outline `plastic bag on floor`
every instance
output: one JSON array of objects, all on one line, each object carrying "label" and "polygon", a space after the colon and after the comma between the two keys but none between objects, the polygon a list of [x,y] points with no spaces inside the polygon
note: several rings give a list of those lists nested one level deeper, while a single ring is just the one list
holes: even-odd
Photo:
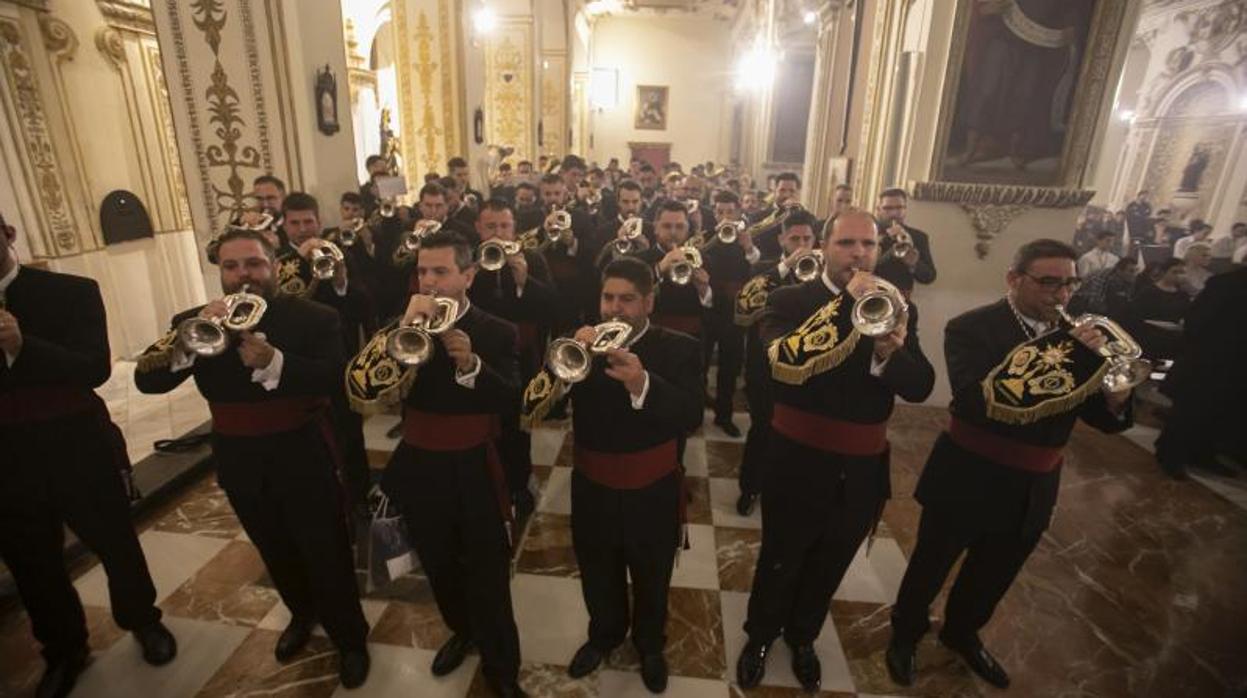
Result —
[{"label": "plastic bag on floor", "polygon": [[371,513],[368,542],[367,592],[372,592],[417,569],[419,564],[417,557],[407,538],[406,524],[387,496],[375,486],[369,496],[369,506]]}]

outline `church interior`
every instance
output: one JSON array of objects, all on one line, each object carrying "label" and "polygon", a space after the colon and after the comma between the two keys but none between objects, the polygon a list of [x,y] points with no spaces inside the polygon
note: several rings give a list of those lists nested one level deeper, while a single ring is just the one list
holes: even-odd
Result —
[{"label": "church interior", "polygon": [[[24,547],[7,536],[0,576],[0,696],[514,696],[474,648],[451,673],[434,670],[454,632],[419,555],[398,569],[377,558],[381,474],[412,442],[397,404],[356,417],[367,480],[347,523],[371,666],[363,686],[348,688],[342,644],[320,625],[285,659],[273,655],[296,619],[218,462],[221,413],[204,396],[205,374],[154,393],[141,380],[173,317],[231,293],[217,238],[239,229],[295,236],[299,196],[311,195],[316,228],[345,233],[385,225],[420,227],[428,197],[445,199],[441,233],[464,211],[467,233],[483,237],[485,212],[513,214],[515,234],[588,247],[580,220],[611,223],[634,186],[648,225],[674,210],[711,245],[753,236],[742,260],[769,256],[760,241],[808,218],[820,245],[863,213],[877,221],[879,240],[903,233],[909,252],[894,248],[910,330],[933,368],[934,381],[917,400],[888,398],[884,474],[891,495],[855,543],[812,642],[822,679],[811,683],[794,642],[775,642],[765,677],[741,685],[759,579],[770,481],[748,499],[742,471],[755,422],[744,330],[711,330],[713,308],[730,308],[743,282],[716,284],[698,291],[705,315],[702,423],[679,437],[682,534],[666,594],[664,693],[682,698],[1005,695],[973,661],[931,632],[915,640],[916,677],[897,682],[896,606],[931,509],[914,494],[959,400],[951,319],[1004,298],[1011,284],[1046,283],[1077,313],[1102,315],[1132,334],[1146,363],[1115,431],[1079,422],[1058,447],[1051,516],[978,635],[1013,696],[1247,696],[1247,455],[1243,340],[1247,227],[1247,0],[0,0],[0,216],[9,250],[0,267],[0,314],[30,329],[22,352],[40,351],[14,292],[5,311],[4,273],[54,272],[92,279],[102,303],[111,371],[95,390],[124,445],[130,518],[178,656],[159,666],[115,607],[121,585],[68,513],[46,503],[87,627],[89,647],[58,692],[29,587],[14,578]],[[627,697],[654,693],[649,655],[625,641],[573,679],[590,621],[575,503],[583,495],[575,391],[569,411],[553,413],[524,436],[532,471],[520,487],[532,503],[514,519],[507,567],[520,662],[517,683],[527,695]],[[0,378],[0,462],[26,450],[19,355],[8,346]],[[1032,244],[1057,240],[1074,278],[1030,277],[1015,255]],[[25,480],[4,478],[0,527],[27,514]],[[344,360],[409,308],[404,276],[399,304],[361,328]],[[547,218],[547,185],[563,190],[570,231]],[[957,604],[936,584],[932,628]],[[536,275],[517,244],[502,262]],[[31,472],[52,473],[63,465],[51,450]],[[1173,456],[1176,439],[1198,442],[1198,455]],[[40,312],[74,318],[75,308],[45,303]],[[725,205],[742,223],[715,227]],[[984,513],[1007,495],[984,493]],[[951,570],[983,566],[973,553]]]}]

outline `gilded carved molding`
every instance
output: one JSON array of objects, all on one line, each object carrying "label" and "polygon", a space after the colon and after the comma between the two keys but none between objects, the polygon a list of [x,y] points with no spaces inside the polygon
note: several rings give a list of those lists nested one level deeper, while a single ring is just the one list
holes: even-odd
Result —
[{"label": "gilded carved molding", "polygon": [[95,43],[98,50],[117,71],[123,71],[127,60],[124,39],[116,28],[108,26],[98,28],[95,37]]},{"label": "gilded carved molding", "polygon": [[39,23],[44,45],[51,56],[55,58],[57,62],[72,60],[78,47],[78,39],[68,24],[58,18],[48,15],[39,16]]},{"label": "gilded carved molding", "polygon": [[159,50],[156,46],[147,46],[145,53],[150,80],[157,90],[152,96],[154,110],[160,121],[160,139],[168,172],[168,184],[171,190],[175,210],[176,224],[179,229],[187,229],[193,225],[186,189],[180,154],[177,147],[177,137],[172,115],[171,103]]},{"label": "gilded carved molding", "polygon": [[395,44],[398,56],[398,79],[401,138],[403,168],[411,181],[417,181],[412,178],[417,161],[416,154],[417,149],[415,119],[415,108],[412,83],[410,73],[412,69],[410,45],[411,43],[408,25],[407,0],[396,0],[391,7]]},{"label": "gilded carved molding", "polygon": [[142,34],[155,35],[155,24],[149,0],[96,0],[96,3],[108,24],[114,28],[127,30]]},{"label": "gilded carved molding", "polygon": [[514,148],[517,159],[534,157],[531,117],[534,111],[532,101],[532,27],[529,20],[525,19],[505,21],[495,34],[485,43],[485,104],[487,132],[486,142]]},{"label": "gilded carved molding", "polygon": [[442,127],[447,155],[454,154],[465,155],[462,146],[463,141],[459,117],[461,98],[458,83],[460,62],[456,60],[458,35],[452,24],[453,18],[460,16],[459,2],[455,0],[438,0],[439,45],[441,77]]},{"label": "gilded carved molding", "polygon": [[568,82],[566,72],[566,55],[564,51],[544,51],[542,55],[541,108],[543,140],[541,147],[541,154],[561,157],[565,152],[567,140],[567,118]]},{"label": "gilded carved molding", "polygon": [[[417,28],[414,36],[416,43],[416,61],[414,65],[423,99],[420,117],[420,125],[417,131],[423,142],[424,169],[428,172],[438,171],[441,159],[438,147],[442,130],[437,127],[434,109],[434,101],[433,82],[438,66],[432,59],[432,46],[435,38],[428,21],[427,13],[420,10],[417,22]],[[405,114],[404,122],[408,118],[415,119],[415,114]]]},{"label": "gilded carved molding", "polygon": [[3,66],[11,108],[15,117],[14,138],[21,149],[28,180],[37,194],[46,256],[58,257],[81,252],[76,223],[66,196],[66,183],[54,149],[46,112],[38,87],[27,42],[19,23],[4,18],[0,24],[0,62]]},{"label": "gilded carved molding", "polygon": [[977,238],[974,249],[980,259],[986,257],[992,242],[1016,218],[1032,208],[1068,208],[1085,206],[1095,194],[1094,190],[1068,189],[1014,185],[1000,185],[947,182],[917,182],[911,184],[911,197],[916,200],[959,204],[969,218]]},{"label": "gilded carved molding", "polygon": [[979,259],[985,258],[989,252],[991,244],[1005,229],[1012,221],[1030,209],[1031,206],[1007,204],[961,204],[976,232],[977,239],[974,249]]}]

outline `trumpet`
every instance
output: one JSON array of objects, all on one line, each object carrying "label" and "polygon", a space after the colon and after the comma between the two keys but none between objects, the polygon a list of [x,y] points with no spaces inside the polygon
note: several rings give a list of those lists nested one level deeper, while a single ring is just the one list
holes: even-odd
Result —
[{"label": "trumpet", "polygon": [[444,332],[452,328],[458,315],[459,305],[453,298],[435,297],[436,310],[434,316],[416,315],[408,325],[398,327],[390,332],[386,340],[386,350],[388,355],[402,365],[411,367],[425,364],[433,355],[433,336]]},{"label": "trumpet", "polygon": [[851,322],[859,333],[868,337],[877,337],[889,334],[898,324],[909,307],[901,291],[893,284],[881,278],[875,277],[876,288],[864,294],[856,300],[851,311]]},{"label": "trumpet", "polygon": [[471,192],[466,192],[463,197],[462,202],[464,206],[474,210],[479,210],[480,203],[476,194]]},{"label": "trumpet", "polygon": [[679,248],[683,253],[683,259],[674,263],[670,268],[669,275],[672,282],[681,286],[689,284],[692,279],[694,271],[702,266],[703,260],[699,249],[692,245],[685,244]]},{"label": "trumpet", "polygon": [[348,224],[344,222],[344,225],[338,230],[338,244],[343,247],[352,247],[358,240],[359,235],[365,224],[364,218],[356,218]]},{"label": "trumpet", "polygon": [[914,247],[912,237],[909,232],[902,227],[899,232],[895,235],[891,253],[898,258],[904,258]]},{"label": "trumpet", "polygon": [[379,208],[380,215],[385,218],[391,218],[395,216],[397,212],[397,208],[395,198],[388,197],[381,200]]},{"label": "trumpet", "polygon": [[419,250],[420,244],[424,237],[439,231],[442,227],[441,223],[432,219],[422,219],[415,224],[413,229],[405,234],[401,243],[401,249],[410,254],[414,254]]},{"label": "trumpet", "polygon": [[338,267],[344,260],[344,256],[340,248],[332,242],[325,240],[311,250],[309,259],[313,276],[321,280],[327,280],[332,279]]},{"label": "trumpet", "polygon": [[572,228],[572,219],[570,213],[563,209],[555,209],[549,213],[543,223],[543,227],[551,237],[555,237]]},{"label": "trumpet", "polygon": [[1142,349],[1138,342],[1117,323],[1105,316],[1092,314],[1084,314],[1077,317],[1071,317],[1063,306],[1057,305],[1056,310],[1063,320],[1072,327],[1093,326],[1107,335],[1108,341],[1096,352],[1108,361],[1109,367],[1103,377],[1102,382],[1105,389],[1111,392],[1119,392],[1129,390],[1147,381],[1152,371],[1152,363],[1142,358]]},{"label": "trumpet", "polygon": [[796,259],[794,263],[793,272],[798,281],[805,282],[816,279],[822,272],[824,264],[824,259],[822,251],[818,249],[814,249],[808,251]]},{"label": "trumpet", "polygon": [[745,228],[744,223],[739,221],[722,221],[716,227],[716,236],[719,242],[726,245],[732,244],[736,242],[740,234]]},{"label": "trumpet", "polygon": [[508,258],[521,252],[521,246],[519,242],[494,238],[481,244],[479,251],[479,263],[482,268],[488,271],[500,271],[506,264]]},{"label": "trumpet", "polygon": [[572,338],[560,338],[552,341],[547,351],[546,360],[547,365],[556,378],[568,384],[581,383],[591,372],[593,357],[624,346],[632,335],[633,329],[631,325],[621,320],[615,319],[594,326],[595,339],[587,346]]},{"label": "trumpet", "polygon": [[267,308],[267,302],[263,297],[249,292],[249,285],[243,285],[238,292],[225,296],[226,314],[222,317],[192,317],[180,322],[177,331],[177,338],[182,347],[194,354],[207,357],[221,355],[229,345],[229,332],[239,332],[251,330],[258,325]]},{"label": "trumpet", "polygon": [[615,250],[619,255],[623,255],[628,254],[636,250],[637,244],[643,233],[643,229],[644,221],[639,217],[630,217],[620,227],[617,237],[614,242]]},{"label": "trumpet", "polygon": [[700,208],[700,200],[694,198],[683,201],[688,214],[692,215],[698,212]]}]

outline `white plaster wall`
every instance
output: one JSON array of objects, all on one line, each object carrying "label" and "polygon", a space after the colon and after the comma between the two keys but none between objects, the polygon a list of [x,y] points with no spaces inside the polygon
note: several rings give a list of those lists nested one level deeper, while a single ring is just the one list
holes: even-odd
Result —
[{"label": "white plaster wall", "polygon": [[[614,156],[626,162],[629,141],[650,142],[671,142],[671,159],[687,164],[709,160],[722,162],[726,156],[720,132],[727,120],[723,113],[729,108],[730,80],[729,60],[731,53],[729,24],[711,20],[649,17],[640,19],[606,17],[594,23],[591,44],[592,67],[618,68],[620,97],[617,108],[594,113],[591,130],[594,142],[589,155],[602,164]],[[638,130],[633,128],[637,84],[669,86],[667,130]]]}]

